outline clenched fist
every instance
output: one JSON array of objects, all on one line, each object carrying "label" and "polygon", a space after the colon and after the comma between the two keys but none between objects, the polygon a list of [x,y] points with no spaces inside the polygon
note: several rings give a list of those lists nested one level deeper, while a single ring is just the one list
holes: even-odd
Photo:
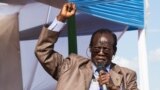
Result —
[{"label": "clenched fist", "polygon": [[58,16],[57,15],[57,20],[63,22],[67,21],[65,20],[72,16],[75,15],[76,11],[76,5],[73,3],[65,3],[62,8]]}]

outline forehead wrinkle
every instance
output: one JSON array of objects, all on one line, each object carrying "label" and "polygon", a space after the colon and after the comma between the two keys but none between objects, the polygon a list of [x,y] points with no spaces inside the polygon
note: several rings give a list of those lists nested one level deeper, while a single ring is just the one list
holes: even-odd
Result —
[{"label": "forehead wrinkle", "polygon": [[104,45],[112,45],[113,43],[112,39],[114,38],[108,33],[98,33],[94,36],[93,41],[93,46],[98,45],[102,44],[101,45],[103,44]]}]

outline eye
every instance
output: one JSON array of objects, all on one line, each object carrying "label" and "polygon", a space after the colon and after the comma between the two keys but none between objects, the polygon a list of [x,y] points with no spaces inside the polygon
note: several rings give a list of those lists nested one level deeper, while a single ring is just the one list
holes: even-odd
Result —
[{"label": "eye", "polygon": [[111,49],[107,48],[104,48],[105,51],[106,49],[106,51]]},{"label": "eye", "polygon": [[108,51],[111,51],[111,48],[109,48],[105,47],[104,49],[103,47],[104,53],[110,52]]},{"label": "eye", "polygon": [[93,46],[92,51],[96,53],[100,51],[101,49],[98,47],[94,47]]}]

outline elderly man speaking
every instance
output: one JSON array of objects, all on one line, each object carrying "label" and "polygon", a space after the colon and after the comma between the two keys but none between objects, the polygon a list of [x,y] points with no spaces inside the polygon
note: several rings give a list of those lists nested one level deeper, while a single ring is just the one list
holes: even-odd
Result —
[{"label": "elderly man speaking", "polygon": [[65,21],[76,13],[76,8],[75,4],[71,3],[65,3],[62,8],[60,12],[53,22],[48,28],[44,26],[39,38],[36,48],[35,53],[39,61],[45,70],[56,80],[57,80],[57,85],[56,90],[137,90],[136,73],[133,71],[129,69],[120,66],[116,64],[112,63],[112,58],[114,54],[115,56],[117,49],[117,38],[115,34],[110,30],[106,29],[99,29],[95,32],[92,35],[89,47],[91,54],[91,58],[89,59],[79,55],[73,53],[71,54],[66,58],[65,58],[59,53],[55,51],[53,47],[57,40],[61,29],[62,29],[65,24]]}]

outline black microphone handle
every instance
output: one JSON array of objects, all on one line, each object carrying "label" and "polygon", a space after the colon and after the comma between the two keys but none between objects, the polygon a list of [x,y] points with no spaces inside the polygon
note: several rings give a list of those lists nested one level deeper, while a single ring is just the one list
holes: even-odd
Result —
[{"label": "black microphone handle", "polygon": [[[98,63],[97,66],[97,70],[100,75],[100,71],[102,70],[105,71],[105,65],[102,63]],[[107,90],[107,87],[104,83],[102,86],[102,90]]]}]

